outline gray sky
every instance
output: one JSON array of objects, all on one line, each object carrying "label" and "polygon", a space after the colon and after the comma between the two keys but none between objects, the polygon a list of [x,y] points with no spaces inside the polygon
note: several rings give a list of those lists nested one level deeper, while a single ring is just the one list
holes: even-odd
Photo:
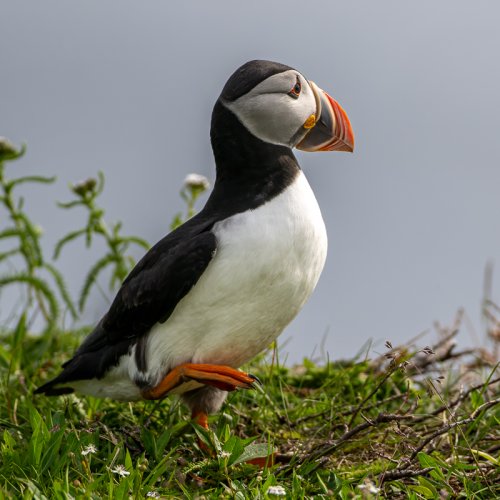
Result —
[{"label": "gray sky", "polygon": [[[198,172],[214,178],[214,166],[209,140],[210,111],[225,81],[235,68],[252,58],[272,59],[295,67],[335,97],[348,112],[356,135],[356,154],[298,154],[299,160],[318,198],[329,233],[329,257],[315,294],[281,339],[291,339],[285,348],[292,362],[311,354],[327,333],[324,347],[332,359],[355,354],[370,337],[382,351],[383,340],[403,341],[431,327],[434,320],[450,323],[457,308],[463,305],[481,339],[480,308],[484,267],[488,259],[498,263],[500,255],[500,147],[498,118],[500,109],[500,3],[493,1],[470,2],[461,0],[406,2],[374,0],[309,2],[288,1],[241,3],[232,1],[150,2],[88,0],[83,2],[3,0],[0,21],[0,134],[28,145],[28,154],[15,168],[21,173],[57,174],[56,186],[25,191],[28,205],[44,228],[47,250],[62,234],[83,224],[83,213],[62,213],[53,202],[68,199],[67,184],[104,170],[108,182],[102,200],[109,221],[123,220],[126,234],[139,234],[153,243],[165,234],[173,214],[183,206],[177,194],[187,172]],[[60,264],[76,294],[86,270],[100,252],[89,253],[76,244],[66,249]],[[96,295],[86,317],[96,320],[107,305]],[[479,342],[470,332],[464,332],[464,343]]]}]

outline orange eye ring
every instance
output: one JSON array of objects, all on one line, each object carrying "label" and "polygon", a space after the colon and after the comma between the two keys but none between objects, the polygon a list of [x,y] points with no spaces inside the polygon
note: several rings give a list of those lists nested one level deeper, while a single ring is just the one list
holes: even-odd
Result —
[{"label": "orange eye ring", "polygon": [[298,98],[301,92],[301,87],[302,89],[301,83],[298,77],[297,78],[296,83],[288,93],[288,95],[296,99]]}]

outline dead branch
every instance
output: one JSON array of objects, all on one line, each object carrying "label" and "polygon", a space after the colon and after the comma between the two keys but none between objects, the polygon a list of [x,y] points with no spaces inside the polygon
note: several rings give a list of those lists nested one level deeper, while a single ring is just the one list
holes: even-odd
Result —
[{"label": "dead branch", "polygon": [[426,474],[434,469],[434,467],[428,467],[421,469],[398,469],[398,468],[382,473],[379,477],[381,485],[385,481],[390,481],[404,478],[408,478],[412,477],[419,476]]}]

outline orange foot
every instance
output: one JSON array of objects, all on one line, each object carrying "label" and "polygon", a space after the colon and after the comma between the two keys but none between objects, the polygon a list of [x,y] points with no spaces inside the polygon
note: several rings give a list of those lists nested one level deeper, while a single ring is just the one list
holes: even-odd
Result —
[{"label": "orange foot", "polygon": [[221,365],[203,364],[186,363],[173,368],[157,386],[143,391],[142,395],[144,399],[154,400],[163,398],[171,391],[183,383],[192,380],[199,382],[205,385],[210,385],[226,391],[233,391],[239,388],[253,388],[258,380],[255,376],[251,375],[230,367]]}]

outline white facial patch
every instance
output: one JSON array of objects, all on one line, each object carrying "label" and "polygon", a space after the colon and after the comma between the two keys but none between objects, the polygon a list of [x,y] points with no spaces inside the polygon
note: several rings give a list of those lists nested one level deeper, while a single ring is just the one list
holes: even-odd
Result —
[{"label": "white facial patch", "polygon": [[[240,121],[253,135],[266,142],[292,147],[301,140],[307,131],[303,129],[304,134],[300,133],[304,124],[311,114],[316,113],[316,103],[314,95],[308,82],[301,74],[294,70],[289,70],[270,77],[260,83],[249,92],[233,102],[222,101],[224,105],[236,115]],[[301,91],[297,99],[288,94],[297,82],[297,77],[301,85]]]}]

